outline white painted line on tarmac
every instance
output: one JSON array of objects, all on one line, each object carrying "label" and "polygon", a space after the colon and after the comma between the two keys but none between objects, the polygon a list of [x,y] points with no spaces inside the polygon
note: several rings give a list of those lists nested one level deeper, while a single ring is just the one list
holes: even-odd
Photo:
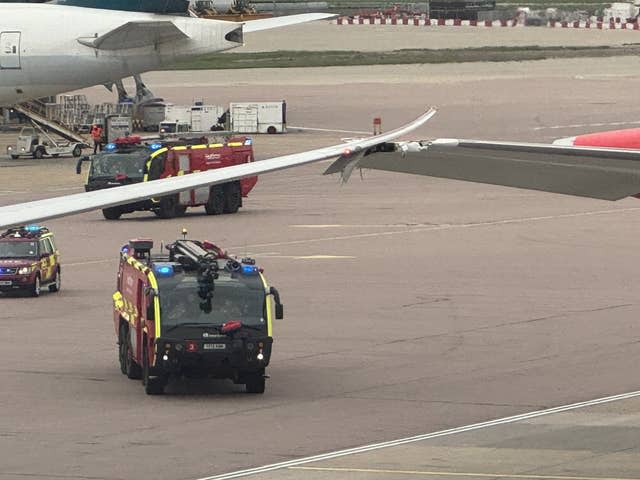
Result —
[{"label": "white painted line on tarmac", "polygon": [[307,127],[291,126],[287,126],[287,129],[290,130],[295,129],[293,130],[312,131],[322,132],[335,133],[339,133],[360,134],[369,136],[373,132],[369,131],[357,131],[347,130],[335,129],[315,128]]},{"label": "white painted line on tarmac", "polygon": [[115,258],[111,259],[105,259],[86,261],[70,263],[63,263],[64,267],[70,267],[81,266],[90,265],[101,264],[112,263],[116,263],[120,260],[118,258]]},{"label": "white painted line on tarmac", "polygon": [[519,479],[542,480],[640,480],[636,478],[608,477],[572,476],[545,475],[527,474],[506,474],[486,473],[464,472],[436,471],[402,470],[334,467],[308,467],[300,466],[298,467],[290,467],[291,470],[325,472],[362,473],[370,473],[400,475],[419,476],[460,477],[485,478],[500,478]]},{"label": "white painted line on tarmac", "polygon": [[350,240],[354,239],[401,235],[412,233],[417,233],[433,231],[444,231],[449,230],[518,224],[550,220],[602,215],[640,211],[640,207],[630,207],[617,209],[601,210],[573,213],[532,217],[525,217],[491,221],[456,224],[445,224],[422,226],[415,228],[398,229],[393,231],[373,232],[329,237],[325,237],[258,244],[246,245],[239,247],[229,247],[232,251],[236,248],[261,248],[278,246],[295,245],[314,243],[329,241]]},{"label": "white painted line on tarmac", "polygon": [[528,420],[540,417],[579,409],[633,398],[640,397],[640,391],[635,391],[612,396],[550,408],[474,424],[410,437],[332,452],[263,466],[229,473],[200,478],[199,480],[227,480],[249,476],[321,461],[383,449],[422,441],[447,436]]},{"label": "white painted line on tarmac", "polygon": [[620,122],[592,123],[576,124],[560,125],[546,126],[534,127],[533,129],[534,131],[545,130],[562,129],[575,128],[598,127],[615,127],[629,125],[636,125],[640,124],[640,121],[622,121]]}]

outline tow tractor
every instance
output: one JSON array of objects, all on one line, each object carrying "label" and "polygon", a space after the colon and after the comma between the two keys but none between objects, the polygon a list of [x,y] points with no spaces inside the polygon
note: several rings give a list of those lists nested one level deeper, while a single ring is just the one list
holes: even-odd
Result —
[{"label": "tow tractor", "polygon": [[17,145],[7,147],[7,152],[13,159],[17,159],[21,156],[29,156],[38,159],[42,159],[46,154],[53,157],[66,156],[81,157],[82,150],[90,146],[83,142],[60,141],[56,140],[40,127],[36,124],[30,127],[23,127],[18,135]]},{"label": "tow tractor", "polygon": [[265,369],[269,365],[272,348],[272,318],[283,319],[283,308],[278,291],[268,285],[262,270],[249,258],[239,260],[208,241],[187,240],[183,229],[183,238],[161,249],[160,253],[152,255],[153,241],[146,239],[133,239],[121,249],[116,291],[113,296],[115,333],[118,339],[118,356],[121,372],[131,379],[141,379],[147,394],[162,394],[171,377],[210,378],[232,379],[236,384],[244,384],[247,393],[262,394],[265,389]]},{"label": "tow tractor", "polygon": [[[144,143],[139,136],[119,138],[107,145],[101,153],[88,157],[83,157],[78,161],[76,172],[81,175],[83,162],[89,162],[90,166],[85,189],[89,191],[120,186],[252,162],[254,158],[251,138],[242,136],[230,138],[211,144],[206,137],[174,140],[168,139]],[[169,196],[103,209],[103,216],[109,220],[117,220],[123,214],[141,210],[152,211],[161,218],[171,218],[183,215],[188,207],[204,206],[207,214],[212,215],[227,213],[236,213],[241,206],[243,197],[247,197],[257,182],[258,177],[254,176],[220,185],[195,189]]]}]

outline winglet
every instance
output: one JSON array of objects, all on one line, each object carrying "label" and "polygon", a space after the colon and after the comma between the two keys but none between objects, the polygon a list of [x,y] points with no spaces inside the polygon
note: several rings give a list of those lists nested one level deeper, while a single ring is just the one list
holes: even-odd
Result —
[{"label": "winglet", "polygon": [[[336,173],[340,173],[342,183],[347,183],[352,173],[359,165],[361,160],[369,154],[390,151],[395,151],[397,147],[397,143],[389,143],[385,141],[381,142],[365,149],[359,148],[354,150],[346,149],[344,153],[327,168],[323,174],[327,175]],[[432,107],[420,117],[410,124],[388,133],[396,138],[422,125],[432,118],[437,112],[437,107]],[[370,138],[374,140],[375,136]]]}]

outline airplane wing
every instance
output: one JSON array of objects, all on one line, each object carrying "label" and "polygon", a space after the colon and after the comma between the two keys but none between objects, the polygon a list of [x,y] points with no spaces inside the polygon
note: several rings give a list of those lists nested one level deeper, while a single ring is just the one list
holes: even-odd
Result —
[{"label": "airplane wing", "polygon": [[83,38],[79,38],[78,42],[84,45],[101,50],[118,50],[135,48],[180,40],[190,38],[181,30],[172,21],[130,21],[98,37]]},{"label": "airplane wing", "polygon": [[378,144],[391,141],[418,128],[435,115],[436,110],[432,108],[413,121],[397,129],[384,134],[338,145],[301,153],[288,155],[260,161],[197,173],[103,190],[94,191],[0,207],[0,228],[27,224],[40,221],[133,202],[168,195],[195,188],[229,182],[243,178],[290,168],[340,156],[347,149],[354,151],[371,148]]},{"label": "airplane wing", "polygon": [[608,200],[617,200],[640,193],[640,151],[634,150],[525,143],[501,142],[454,139],[439,139],[431,141],[380,144],[355,154],[343,155],[328,168],[325,174],[340,173],[345,183],[355,168],[366,168],[491,184]]},{"label": "airplane wing", "polygon": [[301,23],[331,18],[335,17],[335,14],[319,13],[307,13],[305,14],[298,14],[286,16],[253,20],[245,22],[243,28],[243,33],[249,33],[264,30],[283,27]]}]

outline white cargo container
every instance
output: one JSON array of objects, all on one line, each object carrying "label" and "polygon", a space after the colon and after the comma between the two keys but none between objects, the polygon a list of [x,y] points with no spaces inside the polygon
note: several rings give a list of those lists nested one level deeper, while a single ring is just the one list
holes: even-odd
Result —
[{"label": "white cargo container", "polygon": [[240,133],[266,133],[273,134],[286,132],[286,101],[278,102],[252,102],[230,103],[230,129],[235,132]]},{"label": "white cargo container", "polygon": [[192,107],[191,108],[191,130],[195,132],[208,132],[218,124],[218,119],[223,115],[225,110],[223,106],[203,105],[197,105]]},{"label": "white cargo container", "polygon": [[191,110],[192,106],[183,106],[168,104],[165,108],[165,116],[163,122],[187,123],[191,124]]}]

